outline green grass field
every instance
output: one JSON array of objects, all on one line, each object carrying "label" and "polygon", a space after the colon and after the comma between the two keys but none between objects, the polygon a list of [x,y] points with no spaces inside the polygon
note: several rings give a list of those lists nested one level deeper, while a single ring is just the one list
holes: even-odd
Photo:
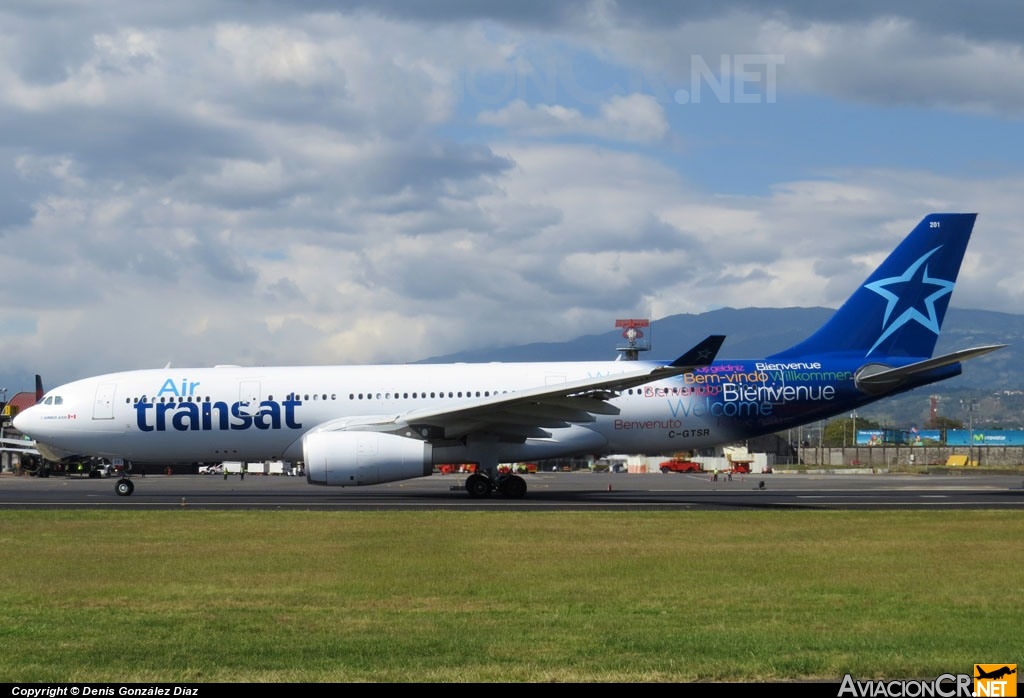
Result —
[{"label": "green grass field", "polygon": [[0,581],[6,593],[0,612],[2,682],[652,682],[821,680],[934,677],[943,673],[969,673],[974,663],[1024,663],[1024,571],[1021,560],[1024,520],[1017,511],[942,512],[420,513],[204,512],[185,509],[159,512],[0,511]]}]

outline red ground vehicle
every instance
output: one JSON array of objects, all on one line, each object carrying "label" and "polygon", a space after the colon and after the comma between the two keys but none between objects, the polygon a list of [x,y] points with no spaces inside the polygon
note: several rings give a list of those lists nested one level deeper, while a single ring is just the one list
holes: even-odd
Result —
[{"label": "red ground vehicle", "polygon": [[677,472],[690,472],[699,473],[704,472],[702,465],[699,463],[680,456],[674,456],[674,457],[659,464],[659,468],[662,473]]},{"label": "red ground vehicle", "polygon": [[751,473],[751,467],[752,459],[735,459],[731,456],[727,456],[731,472],[736,473]]}]

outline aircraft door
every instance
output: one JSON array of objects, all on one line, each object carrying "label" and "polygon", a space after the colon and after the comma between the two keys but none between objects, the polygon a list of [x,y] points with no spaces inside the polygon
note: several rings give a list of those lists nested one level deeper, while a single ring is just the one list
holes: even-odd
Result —
[{"label": "aircraft door", "polygon": [[239,396],[240,408],[246,414],[252,416],[258,414],[261,397],[261,387],[259,381],[242,381],[240,384],[240,391]]},{"label": "aircraft door", "polygon": [[116,383],[101,383],[97,388],[94,404],[92,418],[96,420],[113,419],[113,402],[116,389]]}]

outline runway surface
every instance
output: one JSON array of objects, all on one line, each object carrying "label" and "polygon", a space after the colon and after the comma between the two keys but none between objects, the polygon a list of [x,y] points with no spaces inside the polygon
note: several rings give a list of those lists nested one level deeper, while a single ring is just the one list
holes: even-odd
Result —
[{"label": "runway surface", "polygon": [[120,497],[114,491],[115,480],[57,476],[46,478],[0,475],[0,509],[73,509],[148,510],[182,508],[217,510],[260,509],[325,510],[555,510],[564,511],[797,509],[818,510],[858,510],[1024,509],[1024,475],[893,475],[773,474],[734,476],[731,481],[720,475],[717,483],[707,474],[649,474],[561,472],[526,475],[529,491],[523,499],[507,499],[497,494],[485,499],[471,499],[463,489],[464,475],[443,475],[368,487],[341,488],[312,486],[300,477],[247,475],[243,480],[236,475],[184,475],[133,477],[134,494]]}]

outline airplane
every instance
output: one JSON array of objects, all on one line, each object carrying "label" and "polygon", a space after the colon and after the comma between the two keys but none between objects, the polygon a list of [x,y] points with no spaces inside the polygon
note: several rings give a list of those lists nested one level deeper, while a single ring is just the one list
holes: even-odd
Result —
[{"label": "airplane", "polygon": [[[524,477],[498,469],[500,463],[625,453],[656,455],[724,445],[843,414],[886,397],[960,375],[963,362],[1007,345],[993,344],[932,356],[977,213],[934,213],[926,216],[818,331],[792,347],[758,359],[715,361],[725,336],[711,335],[673,361],[616,361],[336,366],[162,368],[113,373],[60,385],[14,418],[14,427],[33,438],[44,457],[55,460],[88,456],[135,462],[302,461],[308,484],[329,486],[365,486],[429,476],[440,463],[476,464],[464,487],[471,497],[523,497],[528,489]],[[135,487],[128,476],[115,483],[118,495],[130,495]]]},{"label": "airplane", "polygon": [[975,665],[978,674],[973,678],[984,679],[1000,679],[1006,676],[1016,673],[1016,668],[1011,669],[1009,666],[1004,666],[998,669],[988,672],[981,669],[979,665]]}]

